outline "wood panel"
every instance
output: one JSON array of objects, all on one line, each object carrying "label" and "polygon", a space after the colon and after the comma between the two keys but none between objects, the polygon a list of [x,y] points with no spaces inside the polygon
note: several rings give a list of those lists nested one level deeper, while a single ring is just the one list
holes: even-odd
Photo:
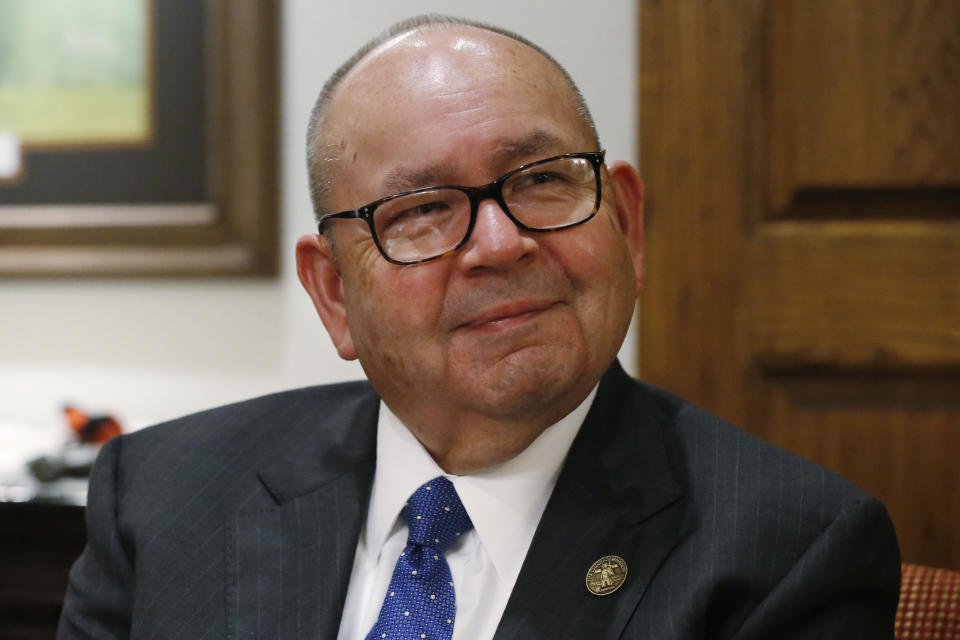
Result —
[{"label": "wood panel", "polygon": [[752,314],[748,321],[751,352],[756,361],[772,369],[810,367],[896,371],[926,369],[960,369],[960,249],[960,222],[887,221],[871,223],[826,221],[784,223],[764,227],[753,240],[749,278],[753,288],[748,294]]},{"label": "wood panel", "polygon": [[[742,254],[749,248],[743,213],[757,208],[757,191],[739,187],[756,182],[763,166],[744,144],[753,137],[755,92],[759,84],[759,61],[747,55],[752,34],[762,33],[761,3],[699,3],[664,1],[641,1],[641,28],[640,125],[641,173],[647,185],[645,274],[640,317],[640,369],[642,377],[712,409],[723,416],[737,418],[747,413],[739,375],[746,367],[745,333],[739,330],[741,320],[733,310],[741,309]],[[746,70],[740,61],[755,66]]]},{"label": "wood panel", "polygon": [[960,3],[943,0],[811,0],[803,2],[748,0],[708,3],[691,0],[641,0],[641,167],[649,193],[645,290],[641,302],[640,372],[650,381],[673,390],[768,439],[838,471],[886,502],[896,524],[905,560],[960,569],[960,121]]},{"label": "wood panel", "polygon": [[960,93],[956,86],[960,78],[959,3],[952,0],[870,1],[806,0],[802,2],[771,2],[767,8],[768,24],[765,35],[769,109],[771,173],[770,190],[772,213],[786,210],[793,195],[802,188],[916,188],[960,185]]}]

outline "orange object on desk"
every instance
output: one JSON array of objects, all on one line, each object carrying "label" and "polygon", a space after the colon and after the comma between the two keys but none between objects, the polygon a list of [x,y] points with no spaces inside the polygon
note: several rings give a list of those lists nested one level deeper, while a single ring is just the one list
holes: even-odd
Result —
[{"label": "orange object on desk", "polygon": [[114,436],[122,434],[122,428],[119,422],[113,417],[108,415],[91,417],[74,407],[69,405],[64,407],[64,414],[70,426],[79,442],[102,444]]}]

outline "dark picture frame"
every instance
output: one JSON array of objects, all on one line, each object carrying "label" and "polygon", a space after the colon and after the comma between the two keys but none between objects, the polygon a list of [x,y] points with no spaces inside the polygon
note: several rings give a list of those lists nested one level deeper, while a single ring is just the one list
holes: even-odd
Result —
[{"label": "dark picture frame", "polygon": [[[203,54],[194,63],[202,66],[199,106],[203,116],[202,157],[191,172],[202,174],[202,189],[173,189],[169,201],[152,194],[95,201],[96,197],[72,197],[64,202],[4,202],[0,186],[0,276],[271,276],[277,274],[278,182],[277,132],[278,126],[278,3],[203,0],[201,25],[172,39],[156,38],[153,57],[156,75],[165,73],[162,66],[192,47]],[[116,182],[155,181],[150,173],[132,178],[121,172],[130,170],[129,163],[121,161],[103,169],[97,180],[109,184],[117,171]],[[178,12],[198,0],[155,0],[152,4],[156,20],[176,20]],[[163,100],[179,99],[158,82],[157,111],[164,111]],[[161,158],[160,167],[177,161]],[[52,154],[67,156],[77,152],[69,150]],[[164,137],[164,127],[158,128],[157,139]]]}]

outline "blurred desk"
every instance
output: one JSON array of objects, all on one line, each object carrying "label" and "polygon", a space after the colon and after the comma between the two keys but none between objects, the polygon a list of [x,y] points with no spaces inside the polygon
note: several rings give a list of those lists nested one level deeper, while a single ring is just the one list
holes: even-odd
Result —
[{"label": "blurred desk", "polygon": [[69,435],[61,425],[30,425],[0,420],[0,640],[51,639],[55,637],[57,623],[68,580],[69,568],[80,554],[86,542],[84,515],[88,479],[79,477],[64,477],[52,482],[40,482],[30,473],[28,462],[39,456],[57,455],[66,451],[64,443]]},{"label": "blurred desk", "polygon": [[62,601],[66,587],[69,568],[82,550],[86,540],[83,507],[72,505],[20,502],[0,502],[0,637],[6,640],[54,638]]},{"label": "blurred desk", "polygon": [[85,496],[86,481],[72,478],[62,483],[38,483],[27,478],[5,483],[0,485],[0,638],[7,640],[54,638],[62,601],[66,589],[69,569],[82,550],[86,540],[83,503]]}]

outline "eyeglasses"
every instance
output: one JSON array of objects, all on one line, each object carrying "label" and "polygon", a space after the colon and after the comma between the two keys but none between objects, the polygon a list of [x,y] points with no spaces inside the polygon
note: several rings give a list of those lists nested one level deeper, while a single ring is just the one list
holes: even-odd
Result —
[{"label": "eyeglasses", "polygon": [[366,221],[377,248],[386,260],[397,265],[409,265],[433,260],[456,250],[467,242],[475,225],[479,203],[487,199],[495,200],[507,216],[523,231],[546,232],[566,229],[586,222],[596,214],[601,202],[601,171],[606,151],[595,151],[560,155],[518,167],[486,185],[475,187],[445,185],[423,188],[391,195],[356,209],[322,215],[317,228],[321,234],[328,220],[361,218]]}]

